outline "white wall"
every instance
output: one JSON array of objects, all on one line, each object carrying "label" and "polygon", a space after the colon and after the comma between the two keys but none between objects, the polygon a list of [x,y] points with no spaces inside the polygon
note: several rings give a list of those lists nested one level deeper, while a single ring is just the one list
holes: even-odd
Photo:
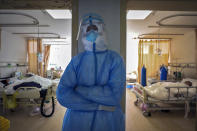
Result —
[{"label": "white wall", "polygon": [[134,26],[138,24],[135,24],[137,23],[133,24],[133,21],[129,20],[127,20],[127,44],[126,51],[127,49],[126,60],[127,58],[126,63],[127,61],[126,65],[127,73],[132,73],[133,71],[137,71],[138,65],[138,46],[139,40],[137,39],[133,39],[134,37],[138,37],[139,33],[140,32],[138,32],[133,28],[136,28],[136,26]]},{"label": "white wall", "polygon": [[[17,62],[22,62],[22,63],[26,62],[27,51],[27,47],[26,40],[24,38],[17,35],[13,35],[10,33],[3,30],[1,32],[1,43],[0,56],[0,60],[1,64],[5,62],[10,62],[14,63]],[[15,68],[0,68],[0,77],[8,76],[11,72],[18,70],[23,70],[19,68],[17,70],[15,66]]]},{"label": "white wall", "polygon": [[135,36],[135,33],[131,32],[128,31],[127,34],[127,49],[126,47],[127,52],[126,57],[127,61],[126,65],[127,73],[132,73],[133,71],[137,71],[138,65],[138,44],[139,40],[135,39],[132,38]]},{"label": "white wall", "polygon": [[[184,36],[180,36],[173,39],[171,45],[171,53],[172,51],[171,58],[171,62],[174,63],[196,63],[195,59],[196,59],[195,55],[196,49],[196,38],[195,29],[184,34]],[[190,77],[195,78],[196,76],[196,69],[184,69],[183,72],[185,77]]]},{"label": "white wall", "polygon": [[50,52],[49,62],[48,69],[49,71],[52,68],[58,67],[58,69],[60,65],[63,70],[66,69],[66,68],[69,63],[71,59],[71,44],[68,45],[51,45]]}]

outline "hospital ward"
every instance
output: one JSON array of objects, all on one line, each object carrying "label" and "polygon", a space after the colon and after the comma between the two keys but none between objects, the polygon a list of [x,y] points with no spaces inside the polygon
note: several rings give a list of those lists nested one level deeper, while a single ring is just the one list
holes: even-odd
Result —
[{"label": "hospital ward", "polygon": [[197,131],[197,13],[197,1],[191,0],[86,0],[42,0],[38,1],[32,0],[0,0],[0,131]]}]

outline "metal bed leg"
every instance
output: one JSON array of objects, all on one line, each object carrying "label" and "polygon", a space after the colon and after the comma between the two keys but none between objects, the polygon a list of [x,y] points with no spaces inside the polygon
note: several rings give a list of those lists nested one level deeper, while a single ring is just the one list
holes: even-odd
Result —
[{"label": "metal bed leg", "polygon": [[138,96],[135,102],[134,100],[134,105],[137,106],[138,106],[139,100]]},{"label": "metal bed leg", "polygon": [[190,107],[189,103],[190,105],[189,101],[186,101],[185,104],[185,114],[184,118],[188,118],[188,115],[190,111]]}]

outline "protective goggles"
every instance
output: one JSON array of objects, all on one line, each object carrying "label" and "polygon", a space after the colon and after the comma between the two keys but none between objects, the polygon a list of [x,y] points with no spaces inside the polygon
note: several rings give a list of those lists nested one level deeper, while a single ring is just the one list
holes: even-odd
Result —
[{"label": "protective goggles", "polygon": [[97,31],[99,32],[103,32],[103,29],[104,23],[101,16],[100,16],[96,14],[88,14],[84,16],[83,16],[80,22],[79,29],[77,37],[77,41],[80,35],[80,33],[84,33],[84,34],[90,31],[91,30]]}]

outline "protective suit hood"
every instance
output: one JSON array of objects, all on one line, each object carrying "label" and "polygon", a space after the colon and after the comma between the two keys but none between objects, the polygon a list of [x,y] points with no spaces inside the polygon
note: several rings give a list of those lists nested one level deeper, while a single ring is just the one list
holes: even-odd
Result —
[{"label": "protective suit hood", "polygon": [[[94,50],[93,48],[93,44],[95,44],[95,48],[95,52],[103,51],[107,50],[107,43],[105,31],[105,25],[102,19],[102,17],[96,14],[88,14],[84,16],[83,15],[82,21],[81,19],[79,30],[80,28],[78,35],[79,38],[79,34],[81,37],[80,37],[83,44],[85,50],[88,51],[92,51]],[[89,41],[89,39],[87,39],[87,36],[90,31],[94,30],[97,34],[96,40],[93,42],[94,41]],[[91,26],[95,27],[93,28],[95,29],[90,29]],[[78,38],[76,39],[78,40]]]}]

